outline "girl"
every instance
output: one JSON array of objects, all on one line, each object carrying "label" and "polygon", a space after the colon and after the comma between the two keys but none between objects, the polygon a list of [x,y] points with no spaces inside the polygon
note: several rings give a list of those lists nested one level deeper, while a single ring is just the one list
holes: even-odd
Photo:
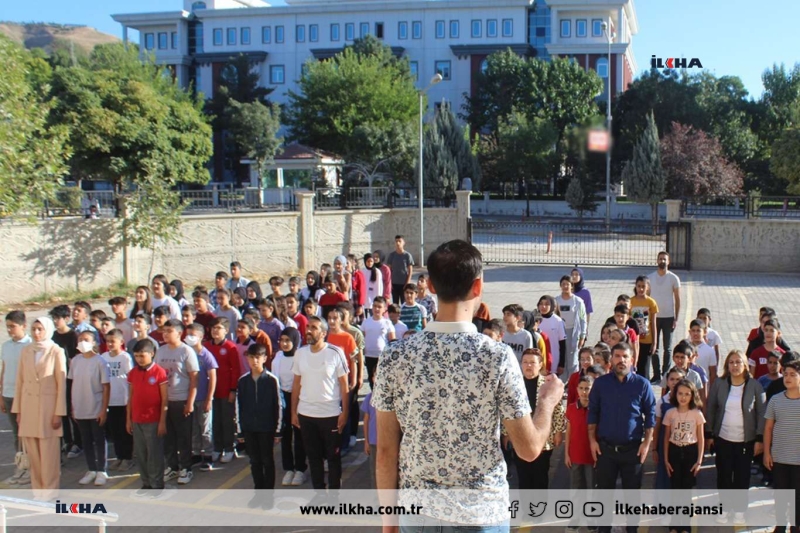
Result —
[{"label": "girl", "polygon": [[[709,392],[706,414],[712,438],[707,439],[705,444],[707,451],[713,443],[716,451],[717,485],[719,490],[734,489],[748,490],[750,482],[750,466],[754,456],[762,454],[763,446],[760,437],[764,434],[765,394],[758,381],[750,377],[747,358],[740,350],[733,350],[726,357],[722,376],[714,381]],[[747,507],[747,499],[743,500],[737,496],[737,503],[735,508],[742,509],[734,513],[734,524],[742,526],[745,522],[744,511]],[[715,520],[721,524],[727,523],[730,515],[726,510]]]},{"label": "girl", "polygon": [[312,298],[318,303],[320,298],[325,292],[321,285],[321,279],[320,274],[316,271],[312,270],[307,273],[306,278],[307,286],[300,291],[300,303],[301,309],[304,309],[307,301]]},{"label": "girl", "polygon": [[360,326],[364,318],[364,308],[367,298],[367,282],[363,272],[359,269],[359,259],[353,254],[347,254],[347,269],[351,276],[351,291],[350,300],[354,308],[352,319],[353,324]]},{"label": "girl", "polygon": [[[14,400],[10,411],[17,414],[18,434],[22,441],[29,460],[31,484],[33,490],[57,491],[60,481],[60,440],[63,434],[61,418],[66,416],[66,378],[67,366],[65,352],[51,340],[55,329],[53,321],[47,317],[41,317],[32,324],[31,333],[33,342],[23,347],[18,364]],[[43,497],[49,499],[49,493],[37,494],[37,498]]]},{"label": "girl", "polygon": [[279,321],[286,327],[297,328],[297,324],[289,315],[285,297],[281,296],[282,297],[276,297],[274,301],[275,305],[275,309],[276,315]]},{"label": "girl", "polygon": [[555,300],[552,296],[544,295],[539,300],[537,306],[542,316],[542,320],[539,326],[540,331],[544,332],[550,341],[550,349],[552,356],[552,365],[556,370],[556,375],[560,375],[564,372],[565,364],[563,355],[567,353],[566,336],[566,330],[563,321],[559,315]]},{"label": "girl", "polygon": [[[638,327],[639,341],[639,354],[636,373],[648,379],[655,335],[655,327],[658,310],[658,306],[655,300],[646,294],[650,282],[647,276],[638,276],[635,281],[634,295],[630,302],[630,316],[635,320]],[[655,368],[659,365],[653,364],[653,379],[650,383],[659,381],[661,377],[660,368]],[[669,357],[668,353],[665,357]]]},{"label": "girl", "polygon": [[238,287],[232,292],[231,299],[231,305],[235,307],[239,312],[242,316],[246,310],[252,306],[248,301],[246,288]]},{"label": "girl", "polygon": [[576,402],[578,398],[578,381],[585,373],[586,369],[590,367],[594,363],[593,356],[593,349],[589,347],[582,347],[579,353],[579,362],[580,370],[570,376],[567,386],[567,405],[569,405]]},{"label": "girl", "polygon": [[584,286],[584,271],[576,266],[571,272],[571,279],[573,286],[573,293],[578,297],[582,299],[584,303],[586,312],[586,317],[587,329],[590,319],[590,317],[593,312],[592,300],[590,291]]},{"label": "girl", "polygon": [[[663,423],[665,427],[664,446],[666,453],[666,470],[671,479],[671,489],[676,490],[682,490],[691,489],[695,486],[696,478],[702,463],[702,453],[704,442],[704,429],[705,419],[700,409],[702,405],[697,389],[691,381],[682,378],[675,386],[674,391],[671,395],[670,402],[674,409],[670,410],[663,418]],[[691,531],[691,526],[680,526],[671,528],[671,532],[687,533]]]},{"label": "girl", "polygon": [[281,297],[281,289],[285,281],[282,277],[278,276],[272,276],[268,281],[272,291],[272,298]]},{"label": "girl", "polygon": [[151,316],[153,311],[151,295],[149,287],[145,286],[139,286],[136,290],[134,303],[128,317],[132,320],[140,313]]},{"label": "girl", "polygon": [[594,380],[593,376],[583,375],[577,380],[577,401],[567,403],[566,416],[567,423],[565,437],[565,464],[570,471],[570,490],[576,490],[594,489],[595,484],[594,461],[591,454],[588,430],[588,419],[589,397]]},{"label": "girl", "polygon": [[170,294],[178,303],[180,309],[182,309],[189,303],[185,298],[184,291],[184,287],[182,281],[176,279],[170,282]]},{"label": "girl", "polygon": [[383,284],[383,296],[387,301],[387,306],[392,303],[391,294],[391,270],[389,266],[385,264],[385,256],[382,250],[375,250],[373,254],[374,265],[378,267],[382,276]]},{"label": "girl", "polygon": [[323,280],[330,275],[332,275],[332,267],[331,265],[327,263],[323,263],[320,267],[319,271],[320,279]]},{"label": "girl", "polygon": [[685,373],[681,368],[674,367],[668,372],[666,386],[666,393],[656,402],[656,424],[654,430],[654,441],[656,445],[653,451],[653,459],[657,466],[656,484],[655,489],[666,489],[670,488],[670,480],[666,468],[666,457],[663,446],[664,442],[660,437],[661,433],[662,421],[665,415],[674,406],[670,403],[671,393],[680,381],[685,378]]},{"label": "girl", "polygon": [[248,301],[251,306],[255,306],[257,301],[263,298],[262,290],[259,283],[255,281],[251,281],[246,288],[246,296]]},{"label": "girl", "polygon": [[561,365],[565,368],[566,372],[564,379],[578,371],[578,350],[583,347],[587,332],[586,310],[583,301],[579,298],[574,296],[572,282],[569,276],[562,276],[560,283],[561,293],[556,299],[559,311],[559,315],[563,319],[566,332],[566,352],[562,352]]},{"label": "girl", "polygon": [[366,299],[365,304],[366,308],[371,309],[375,297],[384,295],[383,291],[384,287],[383,280],[383,275],[379,267],[375,263],[372,254],[364,254],[364,267],[360,270],[366,282]]},{"label": "girl", "polygon": [[610,334],[611,330],[616,328],[616,325],[612,323],[606,323],[601,329],[601,342],[612,347]]},{"label": "girl", "polygon": [[300,428],[292,426],[291,422],[292,414],[292,393],[294,377],[293,370],[295,353],[301,342],[300,332],[295,328],[287,327],[280,333],[279,346],[280,350],[273,360],[271,370],[278,378],[282,395],[284,400],[283,423],[281,434],[281,445],[282,465],[285,472],[282,482],[283,486],[299,486],[305,483],[307,466]]}]

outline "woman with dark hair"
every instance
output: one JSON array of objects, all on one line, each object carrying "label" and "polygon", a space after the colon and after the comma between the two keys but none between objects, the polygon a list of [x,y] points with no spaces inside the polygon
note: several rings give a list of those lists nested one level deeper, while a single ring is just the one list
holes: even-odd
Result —
[{"label": "woman with dark hair", "polygon": [[171,280],[169,290],[171,297],[176,300],[181,310],[189,303],[185,298],[184,291],[184,287],[182,281],[176,279],[172,281]]},{"label": "woman with dark hair", "polygon": [[371,309],[375,297],[380,296],[384,296],[383,289],[384,291],[383,275],[379,266],[375,263],[373,254],[366,253],[363,258],[364,260],[364,267],[360,270],[365,279],[367,288],[365,306],[366,309]]},{"label": "woman with dark hair", "polygon": [[247,300],[251,306],[255,306],[257,304],[255,302],[263,298],[263,293],[259,283],[256,281],[252,281],[247,284],[246,290],[246,294]]},{"label": "woman with dark hair", "polygon": [[242,287],[237,287],[233,292],[231,298],[231,303],[242,315],[247,309],[252,307],[248,300],[247,296],[247,292],[246,288]]},{"label": "woman with dark hair", "polygon": [[306,302],[312,298],[318,302],[320,298],[325,292],[322,286],[320,273],[314,270],[312,270],[307,273],[306,278],[307,287],[302,289],[300,292],[300,307],[304,308]]},{"label": "woman with dark hair", "polygon": [[[373,257],[374,265],[378,267],[382,275],[383,289],[383,297],[387,300],[387,304],[392,303],[391,293],[392,295],[391,276],[391,270],[389,266],[385,264],[385,253],[381,250],[376,250],[372,253]],[[401,302],[393,302],[399,305]]]},{"label": "woman with dark hair", "polygon": [[542,316],[542,320],[539,326],[539,330],[545,334],[550,342],[550,347],[552,362],[551,368],[559,376],[563,373],[565,364],[564,357],[567,352],[566,337],[566,330],[563,319],[561,318],[555,298],[549,295],[544,295],[539,300],[537,304],[538,309]]},{"label": "woman with dark hair", "polygon": [[151,293],[149,287],[145,286],[138,286],[135,292],[134,302],[129,315],[129,319],[134,319],[140,313],[151,316],[153,311]]}]

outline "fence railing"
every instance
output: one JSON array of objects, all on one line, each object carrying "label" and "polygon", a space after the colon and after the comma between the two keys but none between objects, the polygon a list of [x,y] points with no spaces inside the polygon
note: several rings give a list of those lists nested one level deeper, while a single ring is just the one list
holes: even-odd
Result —
[{"label": "fence railing", "polygon": [[[418,189],[413,187],[382,186],[378,187],[355,187],[346,186],[337,188],[315,188],[315,208],[320,210],[343,209],[383,208],[415,208],[419,207]],[[423,207],[456,207],[456,198],[453,191],[444,187],[431,187],[425,189],[423,193]]]},{"label": "fence railing", "polygon": [[681,217],[707,218],[781,218],[800,219],[800,196],[715,196],[692,199],[684,199],[681,204]]}]

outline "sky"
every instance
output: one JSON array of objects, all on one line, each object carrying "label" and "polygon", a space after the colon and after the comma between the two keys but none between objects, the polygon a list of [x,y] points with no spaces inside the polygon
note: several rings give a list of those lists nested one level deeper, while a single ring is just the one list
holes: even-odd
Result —
[{"label": "sky", "polygon": [[[798,53],[800,49],[800,3],[795,0],[764,0],[760,3],[749,0],[635,0],[640,32],[633,39],[633,48],[640,73],[649,68],[651,56],[698,58],[706,69],[718,76],[733,75],[740,77],[749,93],[756,99],[762,94],[761,73],[775,63],[784,63],[789,67],[800,60]],[[182,0],[139,0],[134,2],[117,0],[40,0],[24,2],[9,0],[1,0],[0,20],[20,22],[51,22],[87,25],[121,38],[121,26],[110,18],[111,14],[168,11],[176,11],[182,8]],[[135,38],[135,32],[130,33],[131,38]]]}]

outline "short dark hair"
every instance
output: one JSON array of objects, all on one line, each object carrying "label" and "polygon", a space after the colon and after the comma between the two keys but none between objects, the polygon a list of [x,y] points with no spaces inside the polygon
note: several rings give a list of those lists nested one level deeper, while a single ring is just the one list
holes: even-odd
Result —
[{"label": "short dark hair", "polygon": [[373,304],[375,304],[376,303],[385,305],[386,303],[386,298],[385,298],[382,296],[375,296],[377,297],[373,298]]},{"label": "short dark hair", "polygon": [[124,340],[124,336],[121,330],[117,329],[112,329],[103,336],[107,340],[111,338],[115,338],[119,340]]},{"label": "short dark hair", "polygon": [[782,365],[784,369],[789,368],[790,368],[796,371],[796,372],[800,372],[800,361],[795,360],[795,361],[788,362],[786,365]]},{"label": "short dark hair", "polygon": [[390,304],[387,311],[389,314],[396,313],[400,313],[400,308],[397,304],[393,303],[391,304]]},{"label": "short dark hair", "polygon": [[224,288],[222,289],[221,289],[216,292],[217,296],[222,295],[226,296],[229,298],[231,297],[231,293],[228,289]]},{"label": "short dark hair", "polygon": [[355,309],[354,308],[353,304],[349,301],[343,301],[345,302],[340,302],[336,304],[335,308],[348,312],[351,317],[354,316]]},{"label": "short dark hair", "polygon": [[267,353],[266,346],[258,343],[254,343],[249,346],[247,350],[247,357],[266,357]]},{"label": "short dark hair", "polygon": [[447,303],[455,303],[466,299],[476,279],[480,278],[482,271],[482,256],[479,250],[471,244],[462,240],[452,240],[439,246],[428,258],[428,272],[432,286],[440,302]]},{"label": "short dark hair", "polygon": [[49,314],[51,318],[62,318],[67,319],[70,315],[70,310],[69,306],[61,304],[57,306],[50,310]]},{"label": "short dark hair", "polygon": [[148,353],[155,354],[157,349],[155,344],[150,338],[146,338],[137,341],[133,347],[133,353]]},{"label": "short dark hair", "polygon": [[783,354],[780,352],[776,350],[775,350],[768,352],[768,358],[774,357],[780,361],[782,357]]},{"label": "short dark hair", "polygon": [[89,313],[93,310],[91,306],[88,302],[84,301],[78,301],[74,303],[73,307],[76,308],[80,308],[84,309],[87,313]]},{"label": "short dark hair", "polygon": [[398,234],[397,236],[396,234],[394,240],[403,239],[405,238],[403,236]]},{"label": "short dark hair", "polygon": [[781,355],[781,366],[785,368],[786,367],[795,362],[800,362],[800,352],[794,351],[788,351]]},{"label": "short dark hair", "polygon": [[168,328],[172,328],[179,331],[183,331],[185,329],[183,324],[180,320],[176,319],[170,319],[165,323],[163,327]]},{"label": "short dark hair", "polygon": [[92,311],[91,310],[90,317],[94,318],[98,318],[101,319],[106,318],[106,314],[103,310],[99,309],[96,309]]},{"label": "short dark hair", "polygon": [[243,314],[244,317],[253,317],[254,323],[254,324],[260,319],[260,315],[258,310],[254,308],[246,308]]},{"label": "short dark hair", "polygon": [[234,261],[230,263],[229,267],[231,268],[236,267],[241,268],[241,263],[238,261]]},{"label": "short dark hair", "polygon": [[565,281],[568,281],[572,286],[571,276],[567,275],[563,275],[560,279],[559,281],[559,285]]},{"label": "short dark hair", "polygon": [[704,330],[707,328],[706,324],[703,320],[699,319],[693,319],[690,323],[689,327],[690,329],[694,327],[699,327]]},{"label": "short dark hair", "polygon": [[711,311],[707,308],[699,308],[697,312],[697,316],[701,315],[705,315],[709,317],[710,319],[711,315]]},{"label": "short dark hair", "polygon": [[149,314],[142,312],[138,312],[134,318],[134,322],[137,319],[141,318],[147,325],[150,325],[152,322],[151,316]]},{"label": "short dark hair", "polygon": [[616,301],[624,301],[630,303],[631,299],[632,298],[628,295],[624,294],[620,294],[617,298]]},{"label": "short dark hair", "polygon": [[605,375],[606,374],[606,370],[603,366],[595,364],[586,369],[585,374],[595,374],[599,376]]},{"label": "short dark hair", "polygon": [[629,312],[628,307],[625,305],[620,304],[614,307],[614,314],[621,313],[627,315]]},{"label": "short dark hair", "polygon": [[659,256],[664,255],[668,257],[669,257],[669,253],[665,250],[661,250],[657,255],[657,257],[661,257]]},{"label": "short dark hair", "polygon": [[288,282],[289,283],[301,284],[302,279],[298,276],[290,276]]},{"label": "short dark hair", "polygon": [[682,340],[673,348],[672,352],[673,356],[677,353],[682,353],[687,356],[691,356],[693,354],[694,350],[692,346],[684,340]]},{"label": "short dark hair", "polygon": [[158,307],[154,309],[153,314],[154,317],[170,316],[171,312],[169,306],[165,305]]},{"label": "short dark hair", "polygon": [[255,325],[252,319],[248,318],[243,318],[237,322],[239,323],[237,324],[242,324],[253,330],[255,329]]},{"label": "short dark hair", "polygon": [[300,302],[299,301],[299,299],[296,294],[292,293],[290,293],[284,296],[285,301],[286,300],[292,299],[292,300]]},{"label": "short dark hair", "polygon": [[275,284],[279,285],[283,285],[285,281],[282,277],[278,276],[273,276],[269,279],[268,283],[271,285]]},{"label": "short dark hair", "polygon": [[777,318],[773,317],[766,321],[762,326],[762,328],[765,327],[770,326],[774,328],[775,330],[780,331],[780,326],[779,322]]},{"label": "short dark hair", "polygon": [[310,297],[303,302],[303,307],[305,307],[307,305],[312,304],[316,306],[318,306],[318,302],[316,298],[312,297]]},{"label": "short dark hair", "polygon": [[230,277],[228,273],[224,271],[218,271],[215,275],[215,279],[217,278],[221,278],[226,280]]},{"label": "short dark hair", "polygon": [[194,331],[199,332],[201,337],[205,335],[205,329],[203,325],[197,322],[195,322],[185,328],[189,331]]},{"label": "short dark hair", "polygon": [[219,325],[223,326],[226,330],[230,331],[230,320],[226,317],[219,316],[214,318],[210,323],[210,327],[218,326]]},{"label": "short dark hair", "polygon": [[614,345],[612,349],[612,353],[618,350],[622,350],[626,351],[629,355],[633,355],[633,351],[630,345],[626,342],[621,342],[615,345]]},{"label": "short dark hair", "polygon": [[412,291],[416,293],[417,289],[417,285],[413,283],[409,283],[404,285],[403,290],[404,293],[408,291]]},{"label": "short dark hair", "polygon": [[498,319],[492,319],[484,324],[483,330],[488,329],[496,333],[501,334],[503,327],[501,321]]},{"label": "short dark hair", "polygon": [[342,321],[343,319],[344,321],[344,313],[341,308],[337,306],[327,311],[325,318],[328,319],[332,313],[336,313]]},{"label": "short dark hair", "polygon": [[201,299],[207,301],[205,302],[209,302],[209,296],[207,292],[197,290],[192,293],[192,298],[195,299]]},{"label": "short dark hair", "polygon": [[108,300],[108,305],[112,306],[115,305],[127,305],[127,300],[125,297],[121,296],[116,296]]},{"label": "short dark hair", "polygon": [[182,313],[187,311],[191,313],[192,315],[196,315],[196,309],[194,305],[192,304],[185,304],[182,309]]},{"label": "short dark hair", "polygon": [[503,307],[502,312],[504,314],[507,312],[513,315],[518,318],[522,317],[524,310],[522,306],[518,304],[510,304]]},{"label": "short dark hair", "polygon": [[[578,377],[578,384],[583,383],[587,383],[591,385],[595,380],[594,376],[589,375],[585,374]],[[599,371],[603,374],[605,373],[603,368],[598,365],[595,365]],[[594,367],[589,367],[589,371]],[[596,371],[592,373],[597,373]]]},{"label": "short dark hair", "polygon": [[19,325],[26,325],[26,317],[24,312],[20,310],[12,310],[6,315],[5,320],[13,323]]}]

